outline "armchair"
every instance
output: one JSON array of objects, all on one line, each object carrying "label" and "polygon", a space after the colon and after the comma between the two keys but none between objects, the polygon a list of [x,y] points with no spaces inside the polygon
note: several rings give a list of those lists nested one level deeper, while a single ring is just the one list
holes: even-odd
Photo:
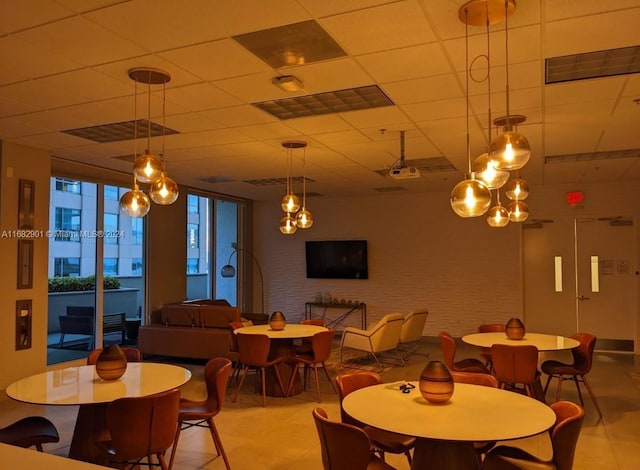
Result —
[{"label": "armchair", "polygon": [[380,369],[384,370],[376,354],[394,350],[401,365],[404,365],[404,360],[397,350],[397,348],[404,319],[403,315],[399,313],[393,313],[386,315],[374,325],[368,329],[364,330],[352,327],[346,327],[343,332],[341,342],[341,346],[340,363],[343,364],[343,352],[345,347],[358,350],[364,351],[373,356]]}]

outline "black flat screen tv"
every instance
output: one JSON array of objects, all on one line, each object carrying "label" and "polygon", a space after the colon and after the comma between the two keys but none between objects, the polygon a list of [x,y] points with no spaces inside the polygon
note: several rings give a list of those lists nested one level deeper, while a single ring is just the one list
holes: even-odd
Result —
[{"label": "black flat screen tv", "polygon": [[328,241],[306,241],[306,268],[307,278],[344,279],[368,279],[367,240],[330,240]]}]

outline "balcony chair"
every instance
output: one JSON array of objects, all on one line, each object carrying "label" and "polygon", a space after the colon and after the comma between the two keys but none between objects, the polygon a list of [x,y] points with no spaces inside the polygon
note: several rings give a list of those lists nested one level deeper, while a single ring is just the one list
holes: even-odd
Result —
[{"label": "balcony chair", "polygon": [[169,463],[169,470],[173,467],[174,459],[181,431],[194,426],[208,428],[218,455],[222,457],[227,470],[231,468],[219,434],[214,421],[214,417],[219,414],[222,408],[232,364],[228,358],[213,358],[207,362],[204,368],[204,378],[207,390],[207,398],[203,401],[195,401],[184,398],[180,398],[180,406],[176,433]]},{"label": "balcony chair", "polygon": [[341,419],[343,423],[349,424],[361,428],[366,434],[371,442],[371,450],[378,453],[383,461],[385,452],[405,455],[410,465],[412,461],[411,450],[415,445],[416,438],[383,430],[369,426],[353,418],[344,411],[342,407],[342,402],[346,396],[354,391],[364,387],[381,384],[382,380],[379,374],[371,371],[357,371],[338,375],[336,379],[340,404]]},{"label": "balcony chair", "polygon": [[235,403],[250,367],[256,368],[259,372],[261,381],[262,403],[263,407],[266,407],[266,382],[265,378],[266,370],[269,366],[273,368],[278,385],[284,397],[287,394],[279,371],[277,366],[286,359],[283,357],[279,357],[269,360],[270,340],[267,335],[259,334],[241,334],[237,336],[238,344],[239,359],[243,366],[241,377],[235,394],[232,401]]},{"label": "balcony chair", "polygon": [[30,416],[21,419],[3,428],[0,428],[0,442],[7,444],[26,448],[35,446],[38,451],[43,452],[43,444],[48,443],[55,443],[59,442],[59,435],[55,426],[51,421],[44,417],[38,416]]},{"label": "balcony chair", "polygon": [[423,310],[414,310],[409,312],[404,318],[401,329],[398,348],[403,356],[404,361],[419,348],[419,343],[422,338],[424,328],[429,312],[425,309]]},{"label": "balcony chair", "polygon": [[583,382],[601,419],[603,415],[600,408],[589,384],[586,377],[592,366],[593,353],[597,338],[596,336],[586,333],[578,333],[571,336],[580,343],[578,347],[571,349],[573,360],[573,364],[567,364],[553,360],[543,362],[541,368],[544,373],[548,374],[548,378],[544,390],[545,397],[552,378],[557,378],[556,401],[560,400],[562,382],[565,380],[571,380],[575,382],[576,387],[581,406],[584,407],[584,403],[579,384],[579,382]]},{"label": "balcony chair", "polygon": [[443,359],[446,365],[451,371],[474,372],[489,374],[488,370],[485,366],[483,362],[475,358],[467,358],[456,361],[455,358],[457,347],[454,338],[447,332],[439,332],[439,339],[443,356]]},{"label": "balcony chair", "polygon": [[552,461],[543,461],[519,448],[500,445],[496,447],[487,454],[482,466],[482,470],[572,470],[576,446],[584,419],[584,411],[579,405],[565,401],[552,403],[551,407],[556,415],[556,421],[550,432],[551,441],[553,452]]},{"label": "balcony chair", "polygon": [[[544,397],[540,380],[540,373],[537,368],[538,360],[538,349],[532,345],[515,346],[503,344],[494,344],[491,348],[491,353],[494,366],[494,375],[498,381],[500,388],[507,388],[514,391],[521,391],[529,396],[544,402]],[[522,384],[522,388],[518,388],[518,384]]]},{"label": "balcony chair", "polygon": [[371,444],[367,435],[363,430],[355,426],[339,422],[330,421],[324,409],[317,407],[311,412],[316,426],[321,446],[322,461],[324,470],[392,470],[395,469],[370,452]]},{"label": "balcony chair", "polygon": [[374,325],[368,329],[364,330],[352,327],[346,327],[343,332],[341,341],[340,364],[343,364],[343,354],[344,348],[349,348],[364,351],[373,356],[380,370],[384,370],[376,353],[380,353],[390,351],[395,351],[400,365],[404,365],[404,360],[397,350],[401,330],[404,319],[403,315],[399,313],[392,313],[384,316]]},{"label": "balcony chair", "polygon": [[334,391],[337,394],[336,388],[326,367],[325,362],[330,358],[335,330],[331,329],[330,330],[322,331],[314,334],[311,339],[311,354],[297,354],[293,359],[295,362],[295,367],[292,373],[287,389],[287,395],[289,395],[293,387],[298,370],[300,366],[304,366],[304,375],[303,382],[305,389],[308,381],[308,369],[313,367],[316,385],[317,401],[321,402],[318,369],[321,366],[324,371],[326,376]]},{"label": "balcony chair", "polygon": [[152,462],[152,456],[155,456],[162,470],[169,470],[164,455],[173,442],[178,424],[179,398],[180,393],[178,389],[148,396],[119,398],[108,405],[106,415],[107,428],[110,436],[110,441],[102,441],[97,443],[107,452],[110,464],[114,464],[126,470],[135,468],[140,465],[142,460],[146,458],[149,465],[157,465]]}]

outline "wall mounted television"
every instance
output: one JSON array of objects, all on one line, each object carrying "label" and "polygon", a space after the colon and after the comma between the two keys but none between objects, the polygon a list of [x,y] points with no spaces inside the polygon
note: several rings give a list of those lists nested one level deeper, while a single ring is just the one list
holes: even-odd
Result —
[{"label": "wall mounted television", "polygon": [[307,278],[344,279],[368,279],[368,271],[367,240],[328,240],[326,241],[306,241],[305,249],[306,253],[306,268]]}]

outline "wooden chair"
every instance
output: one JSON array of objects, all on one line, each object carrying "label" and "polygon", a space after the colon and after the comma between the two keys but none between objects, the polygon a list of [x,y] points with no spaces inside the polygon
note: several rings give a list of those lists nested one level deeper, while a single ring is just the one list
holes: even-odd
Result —
[{"label": "wooden chair", "polygon": [[219,414],[222,408],[232,364],[228,358],[213,358],[207,362],[204,368],[204,378],[207,390],[207,398],[203,401],[195,401],[184,398],[180,398],[180,406],[176,433],[169,463],[169,470],[173,467],[174,459],[181,431],[194,426],[208,428],[218,455],[222,456],[227,470],[230,470],[230,465],[219,434],[214,421],[214,417]]},{"label": "wooden chair", "polygon": [[289,395],[293,387],[298,370],[300,366],[304,366],[304,377],[303,381],[305,388],[308,380],[308,368],[313,367],[316,385],[317,401],[320,402],[320,390],[318,372],[318,368],[321,366],[335,393],[338,393],[324,362],[330,358],[335,330],[332,329],[320,332],[314,334],[311,339],[311,347],[312,345],[311,355],[304,354],[300,355],[297,354],[293,359],[295,362],[295,367],[292,373],[287,389],[287,395]]},{"label": "wooden chair", "polygon": [[0,442],[20,447],[28,448],[34,445],[38,451],[43,452],[43,444],[60,442],[59,435],[55,426],[51,421],[44,417],[38,416],[30,416],[21,419],[3,428],[0,428]]},{"label": "wooden chair", "polygon": [[[243,322],[239,321],[232,321],[228,323],[231,331],[230,338],[230,343],[229,348],[230,352],[239,353],[238,342],[237,334],[234,331],[245,326]],[[242,368],[242,364],[238,357],[234,365],[233,378],[237,381]]]},{"label": "wooden chair", "polygon": [[108,454],[110,463],[115,464],[126,470],[137,467],[146,458],[149,466],[154,465],[151,457],[155,455],[162,470],[169,470],[164,455],[173,442],[178,424],[179,398],[180,392],[176,389],[163,393],[141,397],[130,397],[117,399],[108,405],[106,415],[107,427],[111,440],[99,443]]},{"label": "wooden chair", "polygon": [[[490,324],[482,324],[478,326],[478,333],[499,332],[505,332],[506,328],[505,324],[495,323]],[[480,354],[485,360],[485,365],[490,372],[494,371],[493,370],[493,365],[491,355],[491,351],[489,347],[480,347]]]},{"label": "wooden chair", "polygon": [[474,358],[467,358],[456,361],[455,358],[457,347],[454,338],[447,332],[439,332],[439,339],[444,361],[450,371],[477,372],[487,374],[489,374],[489,370],[485,366],[481,360]]},{"label": "wooden chair", "polygon": [[411,466],[412,459],[410,451],[415,445],[415,437],[395,433],[368,426],[361,422],[356,420],[346,413],[342,407],[342,402],[349,393],[364,387],[381,384],[382,380],[379,374],[371,371],[358,371],[354,372],[341,374],[336,377],[340,406],[341,418],[342,422],[361,428],[365,432],[372,444],[372,450],[379,453],[384,461],[384,453],[404,454]]},{"label": "wooden chair", "polygon": [[[139,349],[131,347],[122,347],[120,348],[126,356],[127,362],[142,362],[142,354]],[[104,350],[101,348],[90,351],[87,357],[87,365],[95,365],[100,354]]]},{"label": "wooden chair", "polygon": [[409,312],[404,318],[400,334],[398,347],[405,360],[414,352],[418,349],[420,340],[421,340],[425,324],[429,313],[425,308],[424,310],[414,310]]},{"label": "wooden chair", "polygon": [[[494,375],[498,381],[500,388],[508,388],[515,391],[521,390],[527,395],[544,402],[544,396],[540,381],[540,373],[537,368],[538,360],[538,349],[532,345],[515,346],[503,344],[494,344],[491,348],[491,353],[494,366]],[[518,388],[518,384],[522,384],[522,388]]]},{"label": "wooden chair", "polygon": [[322,460],[324,470],[390,470],[394,468],[384,462],[370,452],[371,444],[367,435],[363,430],[355,426],[339,422],[334,422],[329,420],[325,411],[317,406],[312,413],[320,441]]},{"label": "wooden chair", "polygon": [[266,368],[271,367],[273,368],[278,385],[282,392],[283,396],[286,396],[286,391],[283,384],[277,365],[284,361],[285,357],[277,357],[271,360],[268,358],[270,347],[270,340],[267,335],[259,334],[238,334],[238,341],[239,357],[243,366],[242,373],[237,389],[232,401],[235,402],[240,391],[247,374],[250,367],[255,367],[259,372],[261,380],[262,403],[264,408],[266,405],[266,382],[265,380]]},{"label": "wooden chair", "polygon": [[572,470],[576,446],[584,419],[584,410],[576,404],[565,401],[560,401],[550,405],[556,415],[556,421],[550,432],[553,454],[552,461],[543,461],[518,448],[500,445],[488,453],[482,465],[482,470]]},{"label": "wooden chair", "polygon": [[382,365],[376,354],[394,350],[399,360],[400,365],[404,365],[404,360],[397,350],[402,324],[404,320],[404,316],[399,313],[392,313],[384,316],[374,325],[368,329],[364,330],[352,327],[347,327],[343,330],[341,342],[340,363],[343,364],[343,354],[344,348],[350,348],[367,352],[373,356],[381,371],[383,370]]},{"label": "wooden chair", "polygon": [[543,362],[541,368],[544,373],[548,374],[548,378],[544,390],[545,397],[552,378],[557,378],[556,401],[560,399],[562,383],[565,380],[571,380],[575,382],[576,387],[581,406],[584,407],[584,403],[579,384],[581,382],[584,384],[595,407],[600,418],[602,418],[602,413],[594,394],[586,378],[592,366],[593,353],[597,338],[596,336],[586,333],[578,333],[571,336],[581,344],[577,347],[570,350],[574,359],[572,364],[567,364],[553,360]]}]

